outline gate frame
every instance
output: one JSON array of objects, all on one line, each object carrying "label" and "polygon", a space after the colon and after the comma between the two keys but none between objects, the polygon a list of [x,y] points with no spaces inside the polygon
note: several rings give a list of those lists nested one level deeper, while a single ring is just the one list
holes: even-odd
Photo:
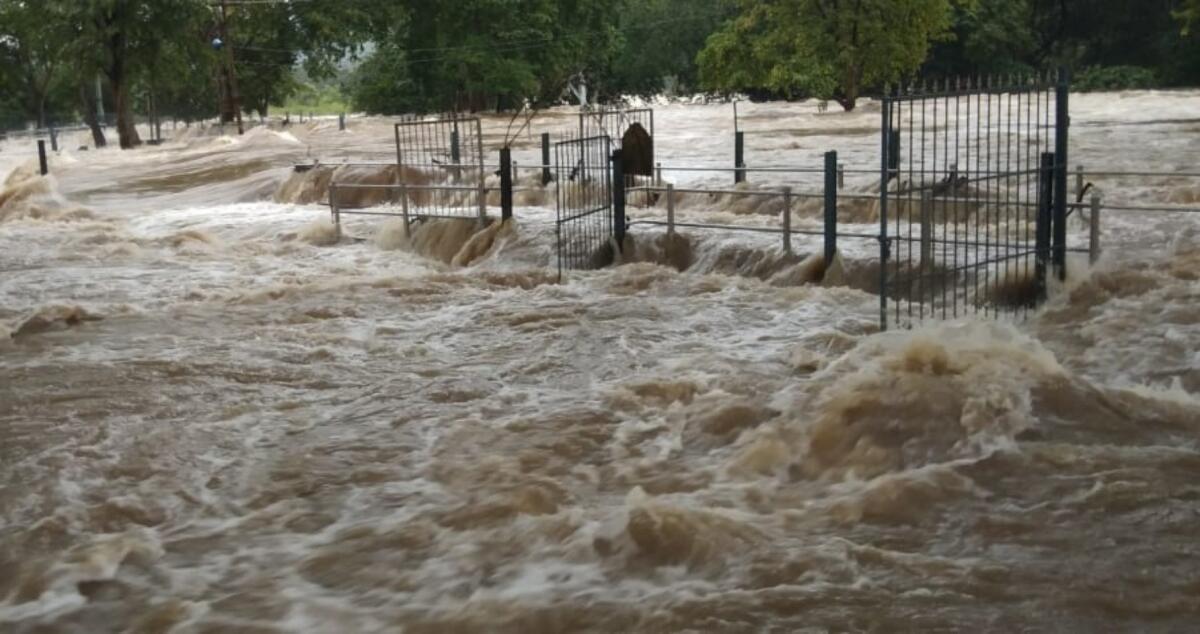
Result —
[{"label": "gate frame", "polygon": [[[967,89],[963,92],[961,79],[952,88],[949,81],[943,83],[943,92],[937,92],[936,84],[933,92],[915,93],[911,88],[907,93],[901,89],[885,90],[881,105],[880,188],[879,192],[880,230],[879,236],[880,270],[880,328],[884,331],[888,330],[889,297],[890,293],[889,272],[893,258],[893,244],[907,240],[899,235],[893,237],[888,235],[889,199],[894,197],[888,189],[892,178],[899,178],[901,174],[902,138],[901,129],[893,129],[896,103],[945,99],[948,105],[951,98],[968,97],[968,149],[970,138],[970,98],[988,95],[989,105],[987,135],[991,139],[991,95],[1017,94],[1022,95],[1038,93],[1053,94],[1055,99],[1053,127],[1053,152],[1045,152],[1036,157],[1037,197],[1035,212],[1035,238],[1033,250],[1035,265],[1035,304],[1045,299],[1045,281],[1046,263],[1051,264],[1059,280],[1064,280],[1066,276],[1067,229],[1066,222],[1069,204],[1066,198],[1070,122],[1069,107],[1070,74],[1066,69],[1060,69],[1052,82],[1049,76],[1028,79],[997,86],[994,79],[966,81]],[[1011,257],[995,259],[988,255],[984,259],[962,269],[984,267],[1005,261]],[[1028,170],[1021,169],[1000,174],[1000,178],[1027,175]],[[947,170],[952,188],[956,179],[955,170]],[[958,272],[957,230],[956,229],[955,268],[952,272]],[[987,246],[1013,248],[1011,243],[1002,244],[998,241]],[[909,191],[909,225],[911,230],[913,213]],[[957,111],[954,123],[956,133],[960,124]],[[975,120],[976,135],[983,129]],[[988,170],[985,175],[990,181],[994,173]],[[1046,107],[1046,120],[1050,118],[1049,103]],[[1012,112],[1010,104],[1009,123],[1011,133]],[[913,303],[910,287],[907,302]],[[925,129],[923,120],[921,134],[924,140]],[[1030,161],[1030,154],[1026,149],[1026,160]],[[1020,114],[1020,101],[1018,97],[1018,117]],[[1040,138],[1041,122],[1037,122]],[[978,242],[968,246],[978,248]],[[956,298],[955,309],[956,317],[958,307]],[[933,172],[939,173],[935,163]],[[1018,207],[1022,204],[1018,193]],[[1021,151],[1018,146],[1018,161]],[[1017,257],[1028,256],[1027,252]],[[923,244],[923,250],[929,247]],[[913,173],[911,166],[908,173]]]},{"label": "gate frame", "polygon": [[[554,177],[558,185],[556,189],[556,252],[559,281],[564,271],[578,269],[571,260],[580,257],[579,253],[568,254],[572,249],[564,233],[564,226],[574,222],[584,221],[598,214],[602,217],[584,230],[595,239],[585,244],[585,248],[599,248],[605,243],[612,244],[616,218],[614,206],[616,192],[612,170],[612,138],[605,134],[595,136],[564,140],[554,144]],[[571,187],[577,174],[582,180],[590,175],[601,176],[597,190],[579,192]],[[578,158],[564,161],[566,157]],[[594,144],[600,147],[589,147]]]},{"label": "gate frame", "polygon": [[[485,161],[482,136],[481,118],[464,116],[456,114],[430,119],[420,119],[401,121],[394,124],[397,164],[396,184],[403,192],[406,185],[402,182],[404,167],[411,167],[425,170],[434,169],[448,169],[456,182],[463,180],[463,172],[474,172],[477,176],[471,179],[474,185],[476,200],[475,207],[478,219],[481,224],[486,222],[487,199]],[[449,146],[446,150],[450,158],[450,163],[444,165],[439,163],[431,156],[428,164],[406,162],[405,141],[412,137],[400,134],[402,130],[419,130],[413,134],[419,145],[417,151],[408,154],[430,154],[438,148],[438,130],[449,125]],[[463,147],[474,153],[474,157],[468,156],[470,163],[463,163]],[[408,214],[415,217],[437,214],[421,214],[419,205]],[[467,146],[460,144],[463,129],[467,129]],[[432,128],[433,132],[428,134],[421,132],[421,128]],[[469,142],[472,133],[474,138],[474,143]]]}]

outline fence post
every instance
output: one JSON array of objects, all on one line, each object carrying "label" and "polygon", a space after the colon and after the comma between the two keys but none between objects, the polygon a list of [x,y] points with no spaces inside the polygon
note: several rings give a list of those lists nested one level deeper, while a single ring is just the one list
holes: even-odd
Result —
[{"label": "fence post", "polygon": [[48,166],[45,145],[45,140],[38,140],[37,144],[39,160],[40,174],[45,177],[48,173]]},{"label": "fence post", "polygon": [[825,153],[824,215],[824,261],[827,268],[832,265],[837,251],[837,238],[838,224],[837,211],[840,168],[836,150]]},{"label": "fence post", "polygon": [[662,173],[663,175],[662,162],[657,162],[655,170],[655,181],[657,186],[662,186],[663,182]]},{"label": "fence post", "polygon": [[675,212],[674,189],[672,184],[666,185],[667,205],[668,235],[673,236],[675,233]]},{"label": "fence post", "polygon": [[735,185],[745,181],[744,142],[744,132],[738,130],[735,134]]},{"label": "fence post", "polygon": [[1054,218],[1052,226],[1053,236],[1053,261],[1056,273],[1060,281],[1066,281],[1066,256],[1068,160],[1069,106],[1069,74],[1065,68],[1060,70],[1056,89],[1055,148],[1055,162],[1053,194],[1054,198]]},{"label": "fence post", "polygon": [[502,220],[507,220],[512,217],[513,205],[513,175],[515,166],[511,158],[511,148],[505,147],[500,150],[500,177],[501,199],[501,214]]},{"label": "fence post", "polygon": [[487,190],[483,174],[481,173],[477,188],[478,210],[478,219],[481,226],[483,226],[486,222],[487,200]]},{"label": "fence post", "polygon": [[615,150],[612,155],[611,163],[613,222],[613,234],[616,241],[618,250],[623,249],[626,230],[625,185],[622,150]]},{"label": "fence post", "polygon": [[541,137],[542,157],[542,183],[543,187],[548,186],[552,179],[551,169],[550,165],[551,161],[550,133],[542,133]]},{"label": "fence post", "polygon": [[411,231],[410,210],[409,195],[406,182],[402,179],[401,179],[399,184],[400,188],[401,208],[405,226],[406,235],[411,239]]},{"label": "fence post", "polygon": [[337,201],[337,187],[336,183],[331,182],[329,188],[329,205],[331,210],[332,220],[335,227],[335,235],[338,241],[341,241],[340,211]]},{"label": "fence post", "polygon": [[920,251],[921,255],[920,264],[923,272],[927,267],[932,267],[933,261],[933,205],[932,192],[927,189],[921,192],[920,207]]},{"label": "fence post", "polygon": [[782,190],[784,202],[783,209],[783,246],[785,254],[792,255],[792,245],[791,241],[792,235],[791,225],[792,193],[792,188],[786,185]]},{"label": "fence post", "polygon": [[1090,219],[1089,246],[1089,256],[1091,264],[1095,264],[1101,255],[1100,236],[1101,223],[1100,219],[1101,207],[1101,197],[1099,193],[1093,191],[1090,201],[1091,214]]},{"label": "fence post", "polygon": [[456,119],[451,134],[451,158],[453,164],[458,165],[461,159],[459,131]]},{"label": "fence post", "polygon": [[53,152],[58,152],[59,149],[58,144],[57,133],[56,129],[51,125],[49,129],[51,144],[51,148]]},{"label": "fence post", "polygon": [[1075,180],[1074,199],[1078,202],[1082,202],[1082,195],[1084,184],[1084,167],[1081,165],[1076,165]]},{"label": "fence post", "polygon": [[839,163],[837,170],[837,178],[838,188],[841,189],[845,187],[845,165]]},{"label": "fence post", "polygon": [[346,131],[346,116],[344,112],[339,114],[339,131]]},{"label": "fence post", "polygon": [[512,178],[514,182],[519,182],[519,169],[517,161],[512,161],[511,169],[512,173]]},{"label": "fence post", "polygon": [[1038,184],[1038,202],[1035,238],[1035,283],[1039,300],[1046,297],[1046,274],[1047,266],[1051,258],[1050,250],[1051,230],[1053,215],[1053,194],[1055,157],[1053,153],[1043,153],[1041,157]]}]

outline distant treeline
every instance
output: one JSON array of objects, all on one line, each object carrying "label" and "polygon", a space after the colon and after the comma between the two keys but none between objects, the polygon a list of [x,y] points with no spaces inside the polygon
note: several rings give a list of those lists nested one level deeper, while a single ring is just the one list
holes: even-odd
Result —
[{"label": "distant treeline", "polygon": [[[305,87],[304,78],[338,86],[354,109],[377,113],[504,109],[563,101],[569,84],[586,84],[593,99],[603,101],[630,94],[682,93],[747,94],[757,98],[824,98],[852,109],[860,95],[918,76],[1010,75],[1063,66],[1073,69],[1078,90],[1189,86],[1200,84],[1200,29],[1188,27],[1200,18],[1200,0],[308,0],[304,2],[227,0],[222,19],[221,0],[0,0],[0,127],[78,117],[92,123],[100,109],[116,113],[123,147],[139,143],[131,124],[134,113],[231,119],[235,110],[233,82],[242,111],[264,114]],[[232,57],[234,77],[224,72]]]}]

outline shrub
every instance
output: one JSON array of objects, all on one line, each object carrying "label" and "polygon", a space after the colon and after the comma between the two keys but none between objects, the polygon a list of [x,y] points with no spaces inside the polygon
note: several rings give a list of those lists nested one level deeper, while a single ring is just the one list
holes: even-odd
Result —
[{"label": "shrub", "polygon": [[1085,68],[1076,75],[1072,82],[1072,88],[1081,92],[1132,90],[1153,88],[1159,86],[1159,80],[1154,71],[1148,68],[1122,65],[1123,66],[1094,66]]}]

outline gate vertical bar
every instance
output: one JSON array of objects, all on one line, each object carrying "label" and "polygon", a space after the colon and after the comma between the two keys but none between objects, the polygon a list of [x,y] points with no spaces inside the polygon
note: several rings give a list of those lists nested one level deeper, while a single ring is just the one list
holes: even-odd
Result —
[{"label": "gate vertical bar", "polygon": [[1069,102],[1069,72],[1064,68],[1059,71],[1056,93],[1055,148],[1053,246],[1053,261],[1059,281],[1066,279],[1066,235],[1068,166]]},{"label": "gate vertical bar", "polygon": [[744,170],[745,166],[744,157],[744,132],[738,130],[735,134],[735,185],[744,182],[746,174]]},{"label": "gate vertical bar", "polygon": [[545,188],[551,181],[551,169],[550,164],[551,160],[550,133],[542,133],[541,137],[542,159],[542,184]]},{"label": "gate vertical bar", "polygon": [[1055,163],[1056,159],[1053,153],[1042,153],[1040,161],[1040,169],[1038,173],[1038,202],[1035,241],[1035,280],[1036,290],[1039,301],[1045,298],[1046,292],[1046,272],[1050,257],[1051,228],[1053,216],[1053,196]]},{"label": "gate vertical bar", "polygon": [[612,153],[611,168],[611,187],[613,199],[613,235],[616,241],[616,247],[618,251],[623,249],[626,230],[625,185],[622,151],[618,149]]},{"label": "gate vertical bar", "polygon": [[891,165],[891,116],[892,102],[886,93],[882,103],[881,114],[881,152],[880,215],[879,255],[880,267],[880,327],[882,331],[888,330],[887,313],[888,306],[887,301],[888,294],[887,273],[889,256],[888,227],[888,184]]},{"label": "gate vertical bar", "polygon": [[508,220],[512,217],[513,207],[513,166],[510,148],[506,147],[500,150],[500,177],[501,199],[501,215],[502,221]]},{"label": "gate vertical bar", "polygon": [[838,221],[837,214],[839,179],[841,171],[838,164],[838,156],[836,150],[825,153],[824,213],[824,261],[826,268],[832,265],[837,252],[837,241]]},{"label": "gate vertical bar", "polygon": [[451,141],[451,160],[454,165],[459,165],[461,160],[460,137],[460,132],[457,117],[454,121],[450,137]]}]

